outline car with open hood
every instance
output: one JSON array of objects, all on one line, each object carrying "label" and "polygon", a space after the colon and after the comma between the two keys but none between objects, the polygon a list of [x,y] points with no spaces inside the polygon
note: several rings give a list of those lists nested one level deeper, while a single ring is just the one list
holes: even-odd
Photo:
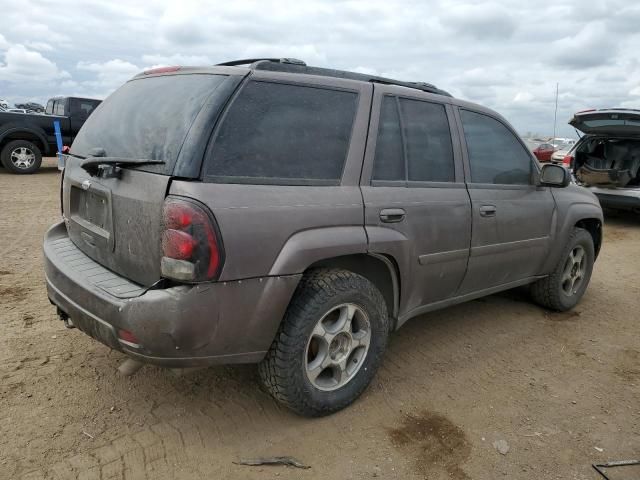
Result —
[{"label": "car with open hood", "polygon": [[572,150],[564,159],[564,163],[569,166],[578,183],[589,188],[599,199],[603,207],[630,210],[640,213],[640,110],[616,108],[611,109],[589,110],[577,112],[568,123],[584,134]]}]

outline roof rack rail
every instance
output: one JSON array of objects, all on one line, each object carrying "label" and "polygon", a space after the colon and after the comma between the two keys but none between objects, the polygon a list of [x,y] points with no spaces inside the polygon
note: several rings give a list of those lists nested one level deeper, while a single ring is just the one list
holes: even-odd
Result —
[{"label": "roof rack rail", "polygon": [[249,65],[263,61],[279,63],[286,64],[291,64],[303,66],[307,66],[305,62],[301,60],[293,58],[255,58],[253,59],[243,59],[230,61],[217,64],[215,65],[220,66],[232,66]]},{"label": "roof rack rail", "polygon": [[420,90],[428,93],[432,93],[451,97],[451,94],[438,88],[434,85],[426,82],[408,82],[350,71],[308,66],[304,61],[292,58],[258,58],[252,59],[236,60],[217,64],[221,66],[230,66],[249,65],[249,68],[256,70],[264,70],[313,75],[341,78],[388,85],[395,85]]}]

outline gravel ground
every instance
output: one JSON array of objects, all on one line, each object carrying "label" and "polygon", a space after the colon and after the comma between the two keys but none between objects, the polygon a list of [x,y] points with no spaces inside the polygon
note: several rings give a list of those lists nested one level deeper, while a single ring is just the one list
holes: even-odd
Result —
[{"label": "gravel ground", "polygon": [[[51,159],[36,175],[17,176],[0,169],[0,434],[0,479],[38,478],[263,479],[285,478],[318,479],[382,478],[397,479],[599,479],[590,463],[640,457],[640,280],[640,218],[621,214],[607,216],[604,245],[585,298],[574,311],[562,314],[548,312],[530,303],[524,291],[508,292],[416,318],[394,334],[381,371],[363,397],[351,407],[325,419],[302,419],[279,407],[259,386],[254,366],[210,368],[180,378],[165,370],[147,366],[130,379],[119,376],[115,370],[124,357],[75,330],[65,330],[47,299],[42,272],[41,241],[46,228],[59,218],[58,171]],[[233,464],[240,458],[290,454],[311,467],[305,471],[288,467],[250,467]],[[640,478],[640,470],[628,469],[611,478]]]}]

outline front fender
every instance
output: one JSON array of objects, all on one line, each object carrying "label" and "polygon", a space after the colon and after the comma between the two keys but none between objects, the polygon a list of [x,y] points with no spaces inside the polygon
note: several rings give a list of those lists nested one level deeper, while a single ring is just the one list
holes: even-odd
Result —
[{"label": "front fender", "polygon": [[558,221],[555,236],[556,241],[544,265],[543,273],[548,273],[552,271],[560,260],[567,239],[578,222],[582,220],[595,219],[599,221],[602,226],[603,222],[603,214],[600,206],[594,196],[595,202],[584,201],[580,202],[567,203],[563,205],[562,200],[558,201]]},{"label": "front fender", "polygon": [[312,264],[325,259],[354,254],[363,254],[367,252],[367,237],[363,226],[339,226],[313,229],[302,231],[290,236],[276,258],[269,273],[270,276],[295,274],[302,273]]}]

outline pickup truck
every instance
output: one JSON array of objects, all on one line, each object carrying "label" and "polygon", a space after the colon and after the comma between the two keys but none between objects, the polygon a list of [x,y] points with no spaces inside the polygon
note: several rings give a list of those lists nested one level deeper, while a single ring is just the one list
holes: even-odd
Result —
[{"label": "pickup truck", "polygon": [[100,104],[100,100],[72,97],[54,97],[49,100],[44,114],[28,114],[5,112],[0,112],[0,162],[7,171],[18,174],[26,174],[35,172],[40,167],[43,155],[54,155],[57,150],[57,145],[54,130],[54,121],[59,120],[64,145],[70,145],[84,123],[95,108]]}]

